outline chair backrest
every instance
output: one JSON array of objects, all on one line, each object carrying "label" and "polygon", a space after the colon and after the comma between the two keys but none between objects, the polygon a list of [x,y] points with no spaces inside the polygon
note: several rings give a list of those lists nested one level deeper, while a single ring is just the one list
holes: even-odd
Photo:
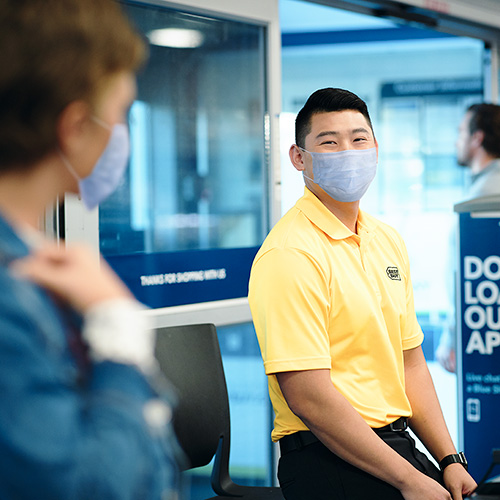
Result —
[{"label": "chair backrest", "polygon": [[174,428],[178,439],[190,462],[190,469],[208,464],[215,454],[223,435],[226,442],[225,447],[229,448],[230,423],[228,395],[216,329],[212,323],[159,328],[157,332],[156,355],[162,371],[177,390],[178,405],[174,415]]},{"label": "chair backrest", "polygon": [[234,483],[229,475],[230,425],[229,405],[227,389],[216,329],[212,323],[159,328],[157,331],[156,356],[163,372],[177,390],[178,404],[174,414],[174,428],[178,439],[190,462],[189,468],[207,465],[215,455],[211,479],[212,488],[219,496],[213,498],[230,498],[239,497],[243,500],[284,500],[279,487],[263,487],[245,486]]}]

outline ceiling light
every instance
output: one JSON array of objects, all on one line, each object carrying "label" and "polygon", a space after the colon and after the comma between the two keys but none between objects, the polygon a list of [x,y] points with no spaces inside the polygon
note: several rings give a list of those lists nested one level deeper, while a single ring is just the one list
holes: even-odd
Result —
[{"label": "ceiling light", "polygon": [[159,46],[177,48],[196,48],[202,45],[204,40],[204,34],[197,30],[173,28],[166,28],[164,29],[159,29],[149,32],[147,36],[151,44]]}]

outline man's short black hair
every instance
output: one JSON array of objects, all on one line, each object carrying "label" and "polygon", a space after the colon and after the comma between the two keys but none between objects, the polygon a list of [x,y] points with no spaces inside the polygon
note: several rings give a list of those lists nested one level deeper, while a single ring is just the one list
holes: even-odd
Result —
[{"label": "man's short black hair", "polygon": [[373,128],[366,103],[360,98],[352,92],[343,89],[335,88],[324,88],[316,91],[310,96],[303,107],[299,112],[296,118],[295,125],[295,141],[297,145],[303,148],[305,147],[305,138],[310,133],[311,127],[311,119],[314,114],[328,112],[333,112],[349,110],[359,111],[365,117],[373,133]]},{"label": "man's short black hair", "polygon": [[469,124],[470,133],[471,135],[480,129],[484,134],[482,146],[487,153],[497,158],[500,158],[500,106],[489,103],[479,103],[469,107],[467,111],[471,113]]}]

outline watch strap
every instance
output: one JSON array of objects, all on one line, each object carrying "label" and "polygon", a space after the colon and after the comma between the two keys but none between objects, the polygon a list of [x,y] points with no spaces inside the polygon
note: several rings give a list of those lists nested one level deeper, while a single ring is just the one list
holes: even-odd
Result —
[{"label": "watch strap", "polygon": [[463,452],[461,452],[457,454],[451,454],[444,457],[439,463],[440,470],[443,471],[447,466],[452,464],[455,463],[460,463],[467,471],[468,467],[468,464],[465,456]]}]

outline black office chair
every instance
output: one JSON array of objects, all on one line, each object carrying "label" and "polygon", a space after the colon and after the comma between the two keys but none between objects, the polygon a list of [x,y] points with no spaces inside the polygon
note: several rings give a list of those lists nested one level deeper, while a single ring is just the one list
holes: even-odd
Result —
[{"label": "black office chair", "polygon": [[188,469],[207,465],[215,457],[211,478],[212,487],[217,496],[209,500],[238,497],[247,500],[267,499],[272,500],[284,500],[279,487],[266,487],[244,486],[234,483],[229,475],[230,425],[228,394],[216,330],[213,324],[190,325],[159,328],[157,332],[156,355],[163,372],[176,388],[179,401],[174,416],[174,426],[178,439],[190,462]]}]

